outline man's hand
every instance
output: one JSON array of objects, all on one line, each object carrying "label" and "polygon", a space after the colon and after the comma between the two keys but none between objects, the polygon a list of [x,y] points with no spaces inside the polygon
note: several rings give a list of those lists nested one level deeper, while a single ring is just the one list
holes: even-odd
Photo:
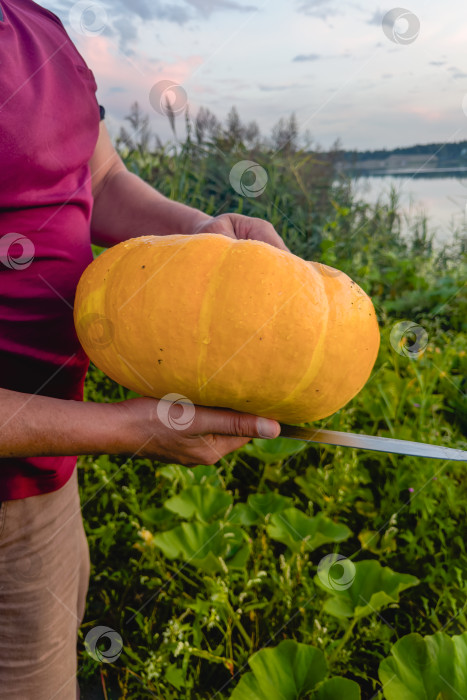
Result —
[{"label": "man's hand", "polygon": [[122,417],[117,445],[111,450],[121,454],[129,454],[158,459],[163,462],[171,462],[190,467],[202,464],[214,464],[225,455],[242,447],[249,442],[251,438],[274,438],[280,434],[280,426],[277,421],[266,419],[250,414],[224,409],[192,405],[195,412],[191,423],[186,427],[171,427],[159,418],[158,404],[165,403],[170,407],[170,403],[145,397],[123,401],[112,406],[120,411]]},{"label": "man's hand", "polygon": [[218,233],[236,239],[251,239],[265,242],[273,246],[286,251],[291,252],[274,228],[270,223],[260,218],[251,217],[235,213],[227,213],[213,217],[206,222],[202,222],[196,226],[192,233]]}]

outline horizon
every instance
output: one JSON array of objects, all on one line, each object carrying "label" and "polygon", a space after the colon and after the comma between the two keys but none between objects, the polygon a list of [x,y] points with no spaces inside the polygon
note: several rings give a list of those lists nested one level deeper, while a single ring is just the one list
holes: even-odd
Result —
[{"label": "horizon", "polygon": [[[368,0],[338,6],[337,0],[296,0],[287,6],[277,0],[264,0],[251,4],[246,0],[183,0],[151,3],[146,0],[98,0],[49,0],[43,5],[58,15],[97,79],[99,102],[105,106],[108,130],[115,138],[135,100],[150,118],[151,131],[165,141],[172,137],[168,118],[156,104],[163,81],[170,81],[177,87],[168,94],[176,106],[184,101],[189,105],[192,118],[203,105],[223,123],[234,105],[244,123],[256,121],[263,136],[269,136],[275,123],[295,112],[301,137],[310,134],[314,145],[327,151],[338,138],[344,151],[390,150],[434,143],[455,143],[467,140],[467,74],[464,70],[462,18],[467,19],[467,7],[455,0],[448,13],[440,12],[433,0],[411,2],[409,10],[371,5]],[[183,118],[177,117],[177,132],[183,136]]]}]

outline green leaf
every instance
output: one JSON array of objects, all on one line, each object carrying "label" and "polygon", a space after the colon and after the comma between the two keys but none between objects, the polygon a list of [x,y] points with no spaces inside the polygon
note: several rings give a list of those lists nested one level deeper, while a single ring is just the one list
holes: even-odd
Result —
[{"label": "green leaf", "polygon": [[146,525],[159,525],[162,523],[167,523],[167,519],[173,519],[173,513],[172,513],[164,507],[159,508],[155,506],[150,506],[150,507],[143,509],[140,514],[142,522]]},{"label": "green leaf", "polygon": [[327,667],[323,652],[309,645],[298,643],[293,640],[284,640],[276,647],[263,649],[253,655],[249,660],[249,664],[252,671],[243,675],[231,696],[231,700],[295,700],[314,689],[327,675]]},{"label": "green leaf", "polygon": [[248,672],[243,675],[231,696],[231,700],[282,700],[282,696],[277,694],[277,691],[273,690],[269,695],[262,692],[261,685],[252,672]]},{"label": "green leaf", "polygon": [[320,513],[312,518],[295,508],[288,508],[272,515],[267,526],[267,531],[270,537],[285,544],[294,552],[299,552],[303,547],[309,552],[326,543],[345,541],[351,534],[350,528],[343,524],[336,523]]},{"label": "green leaf", "polygon": [[249,555],[249,547],[245,542],[242,529],[234,525],[223,526],[219,521],[208,525],[195,522],[190,523],[182,523],[175,528],[162,533],[155,533],[153,542],[155,546],[159,547],[168,558],[172,559],[179,558],[194,566],[210,572],[223,571],[224,569],[219,559],[220,556],[230,568],[243,568]]},{"label": "green leaf", "polygon": [[419,580],[414,576],[395,572],[388,567],[382,567],[377,560],[367,560],[355,563],[338,555],[329,555],[320,562],[315,582],[322,588],[330,593],[332,597],[327,600],[324,606],[325,611],[335,616],[344,618],[351,617],[358,618],[366,616],[398,601],[400,593],[408,588],[418,584]]},{"label": "green leaf", "polygon": [[308,443],[305,441],[299,441],[292,439],[279,437],[274,439],[253,439],[242,448],[248,455],[255,457],[262,462],[266,464],[270,464],[278,462],[288,458],[295,454],[300,453]]},{"label": "green leaf", "polygon": [[396,642],[391,649],[391,655],[382,661],[379,667],[379,675],[386,700],[456,700],[467,697],[467,632],[457,636],[450,637],[443,632],[437,632],[433,635],[423,637],[416,633],[408,634]]},{"label": "green leaf", "polygon": [[176,664],[172,664],[168,666],[165,672],[165,676],[166,680],[174,686],[178,691],[182,688],[186,682],[185,675],[182,669],[178,668]]},{"label": "green leaf", "polygon": [[190,468],[180,465],[166,465],[158,467],[158,473],[171,481],[176,481],[180,480],[184,486],[189,486],[197,484],[209,484],[213,486],[219,486],[221,482],[217,472],[217,468],[213,465],[200,465]]},{"label": "green leaf", "polygon": [[235,504],[227,517],[228,522],[237,524],[245,526],[250,526],[259,522],[260,519],[256,512],[248,505],[245,503],[238,503]]},{"label": "green leaf", "polygon": [[185,468],[187,471],[185,476],[187,483],[198,484],[204,484],[208,483],[214,486],[219,486],[221,483],[218,473],[218,468],[214,465],[199,465],[192,468]]},{"label": "green leaf", "polygon": [[314,700],[361,700],[361,693],[359,685],[354,681],[339,677],[335,677],[325,681],[326,682],[320,685],[316,693],[312,696]]},{"label": "green leaf", "polygon": [[230,522],[246,526],[250,526],[258,523],[263,520],[268,514],[282,511],[293,503],[293,499],[274,492],[270,492],[263,494],[253,494],[248,497],[248,502],[235,504],[227,519]]},{"label": "green leaf", "polygon": [[189,519],[195,516],[200,520],[205,522],[215,517],[221,518],[227,509],[232,504],[233,500],[232,495],[221,489],[207,485],[196,485],[186,488],[178,494],[165,501],[164,507],[169,510],[186,519]]},{"label": "green leaf", "polygon": [[266,515],[280,512],[293,505],[293,500],[290,498],[274,492],[269,492],[264,494],[253,494],[249,496],[247,502],[251,509],[260,515],[264,518]]}]

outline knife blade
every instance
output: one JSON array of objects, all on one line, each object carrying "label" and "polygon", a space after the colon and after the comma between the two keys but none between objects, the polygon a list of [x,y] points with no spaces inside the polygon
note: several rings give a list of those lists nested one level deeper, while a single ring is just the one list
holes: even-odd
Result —
[{"label": "knife blade", "polygon": [[294,439],[339,446],[358,448],[367,450],[436,459],[442,459],[458,461],[467,461],[467,451],[443,446],[391,438],[313,428],[307,428],[280,423],[281,429],[280,436]]}]

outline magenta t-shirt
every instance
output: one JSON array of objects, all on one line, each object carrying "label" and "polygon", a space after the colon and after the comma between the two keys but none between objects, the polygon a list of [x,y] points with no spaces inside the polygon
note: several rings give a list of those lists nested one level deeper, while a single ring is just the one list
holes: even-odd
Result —
[{"label": "magenta t-shirt", "polygon": [[[67,399],[82,400],[84,379],[89,363],[75,335],[72,311],[76,286],[82,272],[91,261],[90,226],[92,202],[89,162],[98,138],[100,112],[95,93],[97,87],[93,75],[67,35],[63,25],[55,15],[29,0],[0,0],[0,388]],[[21,498],[58,489],[70,478],[76,463],[76,457],[40,457],[24,459],[0,459],[0,501]]]}]

